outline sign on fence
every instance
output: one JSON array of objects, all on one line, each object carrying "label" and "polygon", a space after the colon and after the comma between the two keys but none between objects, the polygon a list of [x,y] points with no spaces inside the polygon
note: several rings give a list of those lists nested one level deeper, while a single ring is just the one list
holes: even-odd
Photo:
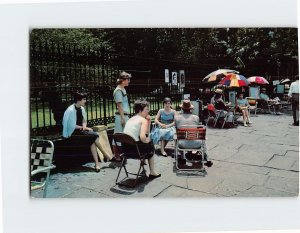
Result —
[{"label": "sign on fence", "polygon": [[167,69],[165,69],[165,83],[169,83],[169,70]]},{"label": "sign on fence", "polygon": [[172,85],[177,86],[177,72],[172,72]]}]

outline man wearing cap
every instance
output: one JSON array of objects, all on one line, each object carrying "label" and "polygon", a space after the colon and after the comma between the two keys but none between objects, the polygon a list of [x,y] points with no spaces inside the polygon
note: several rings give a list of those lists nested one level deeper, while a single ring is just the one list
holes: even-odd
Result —
[{"label": "man wearing cap", "polygon": [[275,99],[270,99],[268,95],[266,93],[266,88],[262,88],[261,90],[262,92],[260,94],[260,99],[262,100],[261,104],[266,108],[268,107],[268,101],[269,103],[274,105],[275,112],[277,115],[281,115],[282,113],[280,111],[280,101],[278,97],[274,98]]},{"label": "man wearing cap", "polygon": [[[118,79],[117,80],[117,86],[113,93],[115,103],[116,103],[115,122],[115,124],[114,133],[121,132],[123,132],[124,127],[129,118],[129,114],[130,112],[127,94],[125,87],[127,87],[128,86],[130,82],[131,74],[128,73],[124,71],[122,72],[121,72]],[[113,151],[115,156],[114,159],[119,162],[121,159],[120,154],[114,141],[112,143]]]},{"label": "man wearing cap", "polygon": [[[292,105],[293,114],[293,118],[294,122],[293,123],[294,126],[299,126],[299,76],[295,77],[298,78],[296,81],[292,82],[289,90],[288,95]],[[297,111],[298,113],[298,118],[297,115]]]},{"label": "man wearing cap", "polygon": [[[191,112],[194,107],[191,103],[189,99],[185,99],[181,105],[180,106],[182,110],[182,113],[175,116],[175,124],[176,128],[187,127],[196,127],[200,124],[199,121],[199,117]],[[180,140],[179,144],[182,148],[191,149],[199,148],[201,145],[201,141],[199,140],[193,140],[195,141],[187,140]],[[206,160],[205,166],[211,167],[213,164],[212,162],[207,160],[207,154],[204,155],[204,160]]]}]

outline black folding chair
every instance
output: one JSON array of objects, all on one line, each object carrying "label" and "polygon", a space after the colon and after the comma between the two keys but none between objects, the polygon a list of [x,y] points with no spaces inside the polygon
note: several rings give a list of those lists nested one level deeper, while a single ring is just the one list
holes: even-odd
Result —
[{"label": "black folding chair", "polygon": [[[141,154],[138,143],[135,141],[133,137],[124,133],[116,133],[112,136],[115,141],[118,148],[121,152],[120,156],[122,157],[122,161],[116,180],[116,184],[119,185],[128,186],[132,187],[131,185],[126,185],[128,184],[118,182],[118,181],[122,168],[124,168],[126,175],[126,177],[129,177],[129,174],[136,176],[136,178],[133,187],[137,186],[136,185],[139,177],[146,177],[146,171],[144,166],[146,165],[145,160],[145,155]],[[137,173],[132,173],[127,171],[126,164],[128,159],[140,160],[140,165]]]}]

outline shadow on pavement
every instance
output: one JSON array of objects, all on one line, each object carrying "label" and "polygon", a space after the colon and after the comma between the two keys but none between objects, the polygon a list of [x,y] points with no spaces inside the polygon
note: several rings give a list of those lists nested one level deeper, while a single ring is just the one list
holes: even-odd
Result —
[{"label": "shadow on pavement", "polygon": [[[52,172],[53,174],[58,173],[70,173],[89,172],[95,172],[94,167],[94,161],[88,158],[59,158],[61,159],[56,159],[53,163],[56,167]],[[100,163],[100,166],[101,170],[110,169],[115,169],[121,166],[117,163],[113,162],[108,162],[103,165],[102,164],[104,163]]]},{"label": "shadow on pavement", "polygon": [[146,177],[140,177],[137,179],[137,183],[134,187],[135,179],[136,178],[131,178],[125,177],[123,180],[119,181],[119,184],[111,188],[110,191],[114,193],[125,195],[131,195],[137,192],[140,193],[144,191],[145,187],[149,182],[150,180]]}]

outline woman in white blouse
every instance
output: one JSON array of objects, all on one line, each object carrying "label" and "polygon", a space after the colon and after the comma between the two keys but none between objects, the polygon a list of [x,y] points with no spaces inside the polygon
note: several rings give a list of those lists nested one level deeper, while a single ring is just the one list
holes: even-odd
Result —
[{"label": "woman in white blouse", "polygon": [[[137,100],[134,104],[134,108],[136,115],[129,119],[126,124],[123,132],[133,137],[138,144],[141,154],[143,154],[146,159],[148,159],[150,172],[149,177],[150,179],[154,179],[162,175],[154,171],[154,147],[151,141],[150,136],[150,131],[151,119],[149,115],[148,116],[149,110],[149,103],[144,100]],[[131,149],[127,145],[126,145],[126,151]]]}]

